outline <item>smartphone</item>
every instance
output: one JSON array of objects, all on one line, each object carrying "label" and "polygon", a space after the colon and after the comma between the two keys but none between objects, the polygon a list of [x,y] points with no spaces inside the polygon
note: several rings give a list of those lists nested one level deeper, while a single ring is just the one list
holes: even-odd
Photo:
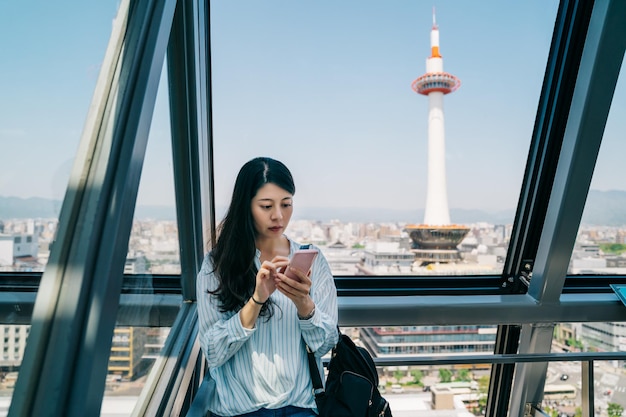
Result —
[{"label": "smartphone", "polygon": [[290,261],[289,266],[285,271],[285,275],[292,279],[299,280],[299,279],[294,273],[290,271],[290,267],[293,267],[303,272],[307,273],[311,268],[314,261],[318,254],[318,250],[314,249],[300,249],[295,252]]}]

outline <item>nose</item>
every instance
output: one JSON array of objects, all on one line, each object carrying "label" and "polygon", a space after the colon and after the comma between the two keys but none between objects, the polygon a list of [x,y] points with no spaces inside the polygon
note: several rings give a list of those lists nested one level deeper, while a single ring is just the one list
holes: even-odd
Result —
[{"label": "nose", "polygon": [[279,220],[283,218],[282,211],[280,207],[276,207],[275,210],[272,211],[272,216],[270,217],[274,220]]}]

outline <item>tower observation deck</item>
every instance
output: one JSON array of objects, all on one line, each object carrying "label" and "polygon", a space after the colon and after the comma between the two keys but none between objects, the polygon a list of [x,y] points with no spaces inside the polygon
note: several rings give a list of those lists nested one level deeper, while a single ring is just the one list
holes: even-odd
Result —
[{"label": "tower observation deck", "polygon": [[405,227],[412,241],[411,246],[416,255],[416,260],[426,264],[437,262],[454,262],[460,259],[460,254],[457,247],[470,229],[466,226],[451,224],[450,219],[447,197],[445,162],[445,136],[444,127],[443,96],[457,90],[460,86],[460,80],[455,76],[443,71],[443,60],[439,50],[439,32],[433,12],[433,24],[430,36],[431,46],[431,54],[426,61],[426,73],[414,80],[411,86],[416,93],[428,96],[429,100],[428,133],[428,176],[424,223],[417,225],[412,224]]}]

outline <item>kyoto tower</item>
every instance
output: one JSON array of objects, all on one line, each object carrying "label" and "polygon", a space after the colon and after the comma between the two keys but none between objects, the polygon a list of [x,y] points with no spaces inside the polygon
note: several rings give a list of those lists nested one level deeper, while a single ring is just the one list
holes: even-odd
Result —
[{"label": "kyoto tower", "polygon": [[460,87],[460,80],[453,75],[443,71],[443,60],[439,50],[439,32],[433,9],[433,24],[430,36],[431,54],[426,61],[426,73],[412,82],[412,89],[419,94],[428,96],[429,103],[428,126],[428,162],[427,191],[424,220],[424,224],[416,225],[408,225],[405,229],[409,234],[412,241],[412,249],[416,254],[416,259],[425,264],[437,262],[452,262],[460,259],[460,255],[456,247],[469,231],[467,227],[450,223],[450,217],[447,198],[445,159],[445,146],[443,100],[444,95],[454,92]]}]

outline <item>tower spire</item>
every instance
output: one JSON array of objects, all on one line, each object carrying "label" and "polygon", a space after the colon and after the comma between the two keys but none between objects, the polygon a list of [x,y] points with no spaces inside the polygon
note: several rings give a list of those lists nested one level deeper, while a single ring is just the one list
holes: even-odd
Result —
[{"label": "tower spire", "polygon": [[439,33],[437,24],[436,23],[435,8],[433,5],[433,23],[430,36],[431,46],[431,58],[441,58],[439,51]]}]

